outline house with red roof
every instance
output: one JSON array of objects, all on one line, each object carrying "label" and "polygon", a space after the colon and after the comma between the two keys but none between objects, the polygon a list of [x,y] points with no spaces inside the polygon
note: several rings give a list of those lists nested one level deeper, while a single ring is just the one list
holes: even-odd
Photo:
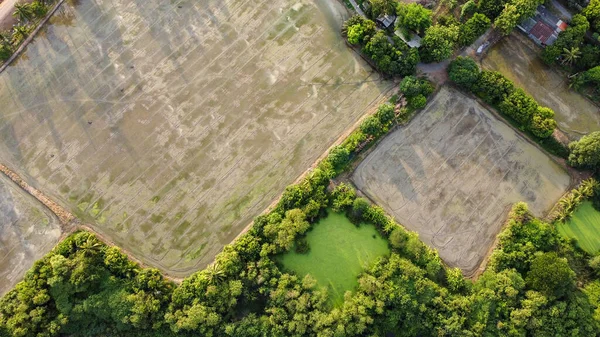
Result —
[{"label": "house with red roof", "polygon": [[545,5],[539,5],[534,16],[523,21],[517,27],[526,34],[539,45],[544,46],[550,45],[554,43],[558,37],[558,34],[566,29],[568,25],[546,9]]}]

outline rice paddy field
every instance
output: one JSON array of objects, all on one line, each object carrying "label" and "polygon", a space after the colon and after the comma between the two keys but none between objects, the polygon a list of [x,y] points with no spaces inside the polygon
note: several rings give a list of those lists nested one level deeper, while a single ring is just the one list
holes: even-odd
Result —
[{"label": "rice paddy field", "polygon": [[600,213],[595,209],[590,201],[585,201],[577,208],[569,220],[565,223],[557,223],[556,225],[558,230],[564,237],[577,239],[577,245],[590,254],[597,254],[600,250]]},{"label": "rice paddy field", "polygon": [[569,187],[571,179],[567,171],[521,135],[495,116],[484,106],[453,88],[443,87],[408,125],[389,134],[359,165],[353,173],[351,179],[358,188],[406,227],[419,233],[421,240],[439,251],[440,256],[449,266],[461,268],[466,276],[475,273],[492,245],[513,203],[525,200],[535,215],[542,216],[550,209]]},{"label": "rice paddy field", "polygon": [[296,253],[293,249],[282,256],[279,261],[283,264],[284,268],[292,271],[301,277],[309,274],[317,280],[319,286],[327,288],[332,302],[336,305],[342,304],[345,291],[352,291],[358,284],[358,277],[361,272],[375,261],[379,256],[389,255],[388,241],[381,237],[373,225],[362,224],[358,226],[351,223],[345,215],[331,212],[326,218],[319,221],[307,235],[307,240],[310,247],[309,252],[304,254]]},{"label": "rice paddy field", "polygon": [[383,81],[345,44],[339,30],[349,12],[336,0],[172,0],[95,0],[66,2],[20,58],[0,76],[0,160],[27,181],[92,226],[96,231],[152,267],[158,267],[171,276],[183,277],[207,265],[223,247],[233,239],[349,127],[386,96],[394,83]]}]

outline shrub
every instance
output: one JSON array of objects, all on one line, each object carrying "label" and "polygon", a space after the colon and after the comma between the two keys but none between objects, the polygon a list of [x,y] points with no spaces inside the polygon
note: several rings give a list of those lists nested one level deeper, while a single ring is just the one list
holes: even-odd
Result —
[{"label": "shrub", "polygon": [[476,84],[476,88],[478,95],[491,104],[498,104],[508,97],[515,89],[514,84],[500,73],[496,71],[488,71],[484,70],[481,73]]},{"label": "shrub", "polygon": [[499,107],[501,111],[516,121],[522,126],[528,126],[534,112],[537,110],[538,106],[537,102],[520,88],[516,88],[500,103]]},{"label": "shrub", "polygon": [[353,224],[357,225],[361,223],[361,222],[365,220],[365,216],[370,206],[369,202],[363,198],[356,198],[353,203],[352,207],[348,213],[348,217]]},{"label": "shrub", "polygon": [[386,103],[379,106],[376,114],[375,115],[383,126],[387,126],[391,124],[395,118],[394,107],[392,104]]},{"label": "shrub", "polygon": [[459,86],[471,90],[479,79],[480,75],[480,71],[479,67],[473,59],[466,57],[459,56],[449,64],[448,69],[449,78]]},{"label": "shrub", "polygon": [[480,36],[491,26],[491,20],[484,15],[476,12],[473,16],[462,25],[460,26],[459,31],[458,41],[459,45],[464,46],[470,45]]},{"label": "shrub", "polygon": [[420,79],[413,76],[406,76],[401,82],[399,86],[399,90],[407,97],[409,98],[421,95],[425,97],[430,95],[434,90],[433,85],[428,81],[424,79]]},{"label": "shrub", "polygon": [[398,27],[405,28],[421,33],[425,31],[432,23],[432,14],[431,10],[425,8],[419,4],[415,3],[399,3],[397,7],[397,15],[398,13],[397,25]]},{"label": "shrub", "polygon": [[539,253],[531,264],[531,269],[527,274],[526,281],[527,285],[532,289],[540,292],[546,296],[560,298],[574,286],[574,280],[575,274],[565,258],[560,258],[555,252]]},{"label": "shrub", "polygon": [[366,135],[377,137],[383,133],[383,126],[378,118],[374,116],[369,116],[362,122],[360,126],[360,130]]},{"label": "shrub", "polygon": [[576,167],[580,167],[597,168],[600,163],[600,132],[596,131],[584,136],[579,140],[569,144],[569,148],[571,152],[568,158],[569,165]]},{"label": "shrub", "polygon": [[331,163],[333,167],[336,172],[341,170],[348,164],[349,160],[349,150],[342,146],[336,146],[332,148],[327,157],[327,160]]},{"label": "shrub", "polygon": [[538,107],[534,113],[530,123],[530,129],[532,133],[536,136],[540,138],[545,138],[550,137],[557,126],[556,120],[555,122],[554,118],[554,111],[546,107]]},{"label": "shrub", "polygon": [[410,110],[411,109],[415,110],[420,109],[426,106],[427,102],[427,100],[425,96],[421,95],[417,95],[417,96],[409,98],[408,102],[408,106]]}]

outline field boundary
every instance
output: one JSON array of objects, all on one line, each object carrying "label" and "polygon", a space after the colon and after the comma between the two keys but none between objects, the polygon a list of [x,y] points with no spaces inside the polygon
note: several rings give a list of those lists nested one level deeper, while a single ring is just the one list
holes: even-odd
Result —
[{"label": "field boundary", "polygon": [[26,38],[8,60],[4,62],[0,68],[0,74],[20,55],[29,44],[35,38],[37,34],[52,16],[65,1],[66,0],[59,0],[55,6],[49,11],[43,19],[36,27],[32,33]]}]

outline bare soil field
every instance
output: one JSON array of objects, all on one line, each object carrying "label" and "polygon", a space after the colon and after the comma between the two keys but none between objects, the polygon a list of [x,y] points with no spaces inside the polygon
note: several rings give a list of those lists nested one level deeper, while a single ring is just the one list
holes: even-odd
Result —
[{"label": "bare soil field", "polygon": [[518,32],[513,32],[510,36],[503,39],[492,47],[483,59],[482,64],[484,68],[498,71],[513,81],[518,86],[522,88],[538,101],[541,105],[549,107],[555,111],[555,117],[560,129],[564,131],[572,138],[576,139],[585,134],[600,130],[600,109],[581,95],[569,88],[566,76],[544,64],[538,56],[540,49],[534,43]]},{"label": "bare soil field", "polygon": [[26,271],[30,269],[35,261],[39,259],[57,243],[61,235],[61,229],[57,218],[48,210],[4,175],[0,173],[0,297],[14,287],[17,282],[21,280]]},{"label": "bare soil field", "polygon": [[65,5],[12,67],[0,75],[0,160],[30,183],[91,224],[95,230],[136,255],[141,260],[174,276],[185,276],[208,264],[252,219],[261,212],[336,139],[374,104],[382,100],[393,84],[382,80],[355,54],[349,50],[338,32],[347,10],[335,0],[194,1],[101,0],[78,2],[77,6]]},{"label": "bare soil field", "polygon": [[357,187],[409,229],[418,232],[423,241],[439,251],[440,255],[449,266],[461,268],[466,275],[473,274],[487,253],[502,225],[509,208],[515,202],[526,201],[535,215],[541,215],[549,210],[570,185],[570,178],[566,171],[545,154],[493,115],[482,105],[452,88],[444,87],[420,113],[406,126],[391,133],[360,163],[351,178]]}]

